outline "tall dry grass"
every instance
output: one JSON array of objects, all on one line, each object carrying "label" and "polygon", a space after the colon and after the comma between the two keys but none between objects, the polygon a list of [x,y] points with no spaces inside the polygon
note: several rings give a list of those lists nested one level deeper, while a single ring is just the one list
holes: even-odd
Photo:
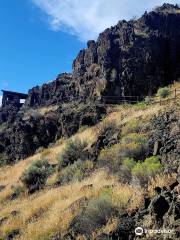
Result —
[{"label": "tall dry grass", "polygon": [[[0,232],[0,236],[4,237],[9,232],[14,229],[21,229],[21,235],[17,239],[21,240],[30,239],[36,240],[45,239],[49,239],[49,237],[58,232],[63,233],[67,228],[74,215],[78,212],[79,206],[72,210],[67,208],[79,199],[86,197],[88,200],[92,197],[98,197],[104,186],[116,186],[113,190],[113,201],[118,207],[121,203],[121,207],[127,207],[130,211],[134,208],[138,207],[141,201],[139,194],[139,198],[134,198],[135,194],[137,194],[137,189],[127,185],[118,184],[114,176],[109,175],[105,170],[96,171],[96,172],[91,177],[80,182],[76,182],[62,187],[47,189],[29,196],[27,195],[6,204],[1,210],[0,217],[8,217],[7,221],[2,224]],[[17,216],[13,217],[10,213],[13,211],[17,211]],[[92,183],[93,188],[83,188],[83,186],[91,185]]]},{"label": "tall dry grass", "polygon": [[[0,184],[6,187],[0,191],[0,219],[8,217],[2,224],[0,230],[0,238],[5,237],[7,233],[14,229],[20,229],[21,235],[15,239],[22,240],[44,240],[49,239],[50,236],[58,232],[63,233],[67,228],[73,217],[79,210],[80,206],[76,206],[74,211],[68,210],[68,207],[79,199],[85,197],[89,199],[92,197],[98,197],[104,186],[112,186],[112,199],[115,205],[130,212],[137,208],[141,203],[144,193],[142,189],[136,188],[129,185],[119,184],[115,177],[110,175],[104,170],[97,171],[90,177],[80,182],[75,182],[68,185],[56,188],[52,187],[56,179],[56,175],[55,174],[50,177],[47,182],[48,187],[32,195],[24,193],[16,199],[12,201],[7,200],[8,198],[13,192],[12,186],[18,186],[22,184],[19,179],[25,169],[35,160],[43,158],[47,158],[52,163],[57,163],[57,155],[62,152],[67,140],[61,139],[53,146],[38,153],[33,156],[19,162],[12,166],[0,168]],[[135,106],[127,105],[117,106],[110,110],[109,113],[99,124],[100,125],[106,122],[114,122],[120,127],[133,119],[151,117],[157,114],[167,106],[159,106],[159,104],[154,104],[145,109],[141,109]],[[150,197],[154,194],[153,190],[155,186],[163,186],[171,183],[175,178],[175,176],[163,175],[151,180],[148,190]],[[87,140],[89,144],[88,148],[96,141],[97,135],[96,126],[87,129],[80,133],[75,134],[73,137],[78,137],[82,140]],[[107,231],[114,227],[116,220],[110,220],[105,227]],[[12,216],[11,211],[17,211],[17,216]],[[180,84],[176,83],[171,88],[178,88]],[[91,188],[84,188],[83,186],[92,185],[94,186]]]}]

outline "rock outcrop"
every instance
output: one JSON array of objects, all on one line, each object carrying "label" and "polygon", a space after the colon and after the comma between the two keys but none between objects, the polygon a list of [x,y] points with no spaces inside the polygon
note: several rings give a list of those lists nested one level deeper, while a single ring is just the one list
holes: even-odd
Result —
[{"label": "rock outcrop", "polygon": [[[175,186],[169,186],[168,188],[164,187],[165,188],[156,187],[155,191],[157,188],[158,190],[157,195],[153,197],[150,201],[149,205],[146,208],[139,210],[137,214],[135,215],[134,220],[136,223],[136,227],[141,227],[143,228],[143,232],[142,237],[145,237],[142,239],[153,239],[150,237],[154,237],[159,240],[160,239],[179,239],[180,236],[179,231],[180,208],[180,202],[178,188],[179,188],[179,184],[177,181]],[[133,239],[139,239],[138,235]]]},{"label": "rock outcrop", "polygon": [[73,78],[76,79],[80,87],[81,93],[84,97],[89,94],[92,96],[99,92],[104,95],[117,96],[131,96],[129,95],[137,96],[146,95],[154,93],[158,87],[166,85],[180,78],[180,7],[168,4],[164,4],[163,6],[149,13],[145,13],[140,19],[128,21],[122,20],[115,26],[105,30],[104,32],[100,34],[97,42],[93,41],[88,41],[88,49],[82,49],[73,63]]},{"label": "rock outcrop", "polygon": [[[145,95],[154,93],[158,87],[167,85],[180,78],[180,8],[174,5],[164,4],[163,6],[149,13],[145,13],[140,19],[127,21],[120,21],[117,25],[106,30],[100,34],[97,42],[93,41],[88,41],[86,49],[81,50],[73,63],[73,70],[72,74],[65,73],[58,76],[56,80],[29,90],[28,96],[24,105],[20,110],[11,108],[5,111],[1,109],[1,117],[6,117],[4,121],[8,123],[5,131],[0,131],[0,155],[7,155],[10,161],[17,159],[22,158],[34,153],[37,148],[41,146],[46,147],[60,136],[68,136],[76,132],[81,125],[89,125],[95,123],[98,118],[99,120],[104,112],[104,108],[99,111],[95,105],[96,100],[100,100],[102,96],[117,96],[121,97],[133,95],[141,97]],[[37,109],[42,106],[48,106],[50,105],[58,105],[59,109],[37,120],[33,117],[25,121],[22,115],[30,108]],[[77,106],[94,106],[80,112],[76,111]],[[163,138],[164,144],[169,144],[167,134]],[[65,103],[71,107],[63,107]],[[173,143],[167,146],[173,148]],[[162,149],[160,151],[167,151]]]},{"label": "rock outcrop", "polygon": [[72,105],[59,107],[56,111],[51,111],[44,115],[36,114],[34,113],[24,120],[21,115],[12,125],[6,127],[5,131],[0,132],[0,164],[6,163],[13,163],[17,160],[25,158],[35,153],[36,150],[40,147],[48,147],[49,144],[52,143],[61,137],[69,137],[73,134],[77,132],[80,127],[85,125],[90,126],[95,125],[102,117],[106,112],[105,108],[90,104],[80,105]]},{"label": "rock outcrop", "polygon": [[128,21],[119,21],[117,25],[107,29],[100,34],[97,41],[90,40],[87,44],[87,49],[82,49],[76,58],[73,62],[73,70],[72,74],[60,74],[57,79],[40,87],[36,87],[30,90],[28,98],[24,107],[39,107],[40,105],[59,104],[63,102],[92,100],[101,98],[102,95],[109,96],[139,96],[139,97],[154,93],[160,86],[164,86],[180,79],[180,9],[177,5],[165,4],[161,7],[157,8],[153,11],[148,13],[146,12],[141,18]]},{"label": "rock outcrop", "polygon": [[45,106],[56,104],[61,104],[65,102],[71,102],[75,97],[75,93],[76,87],[75,82],[72,81],[72,75],[67,73],[63,73],[65,74],[59,74],[56,80],[50,82],[41,86],[37,86],[29,90],[27,99],[24,107],[27,108]]},{"label": "rock outcrop", "polygon": [[154,129],[150,137],[149,142],[151,147],[149,148],[154,150],[155,151],[150,154],[159,155],[161,159],[161,160],[166,172],[171,172],[176,171],[177,173],[177,170],[180,164],[180,132],[179,115],[179,111],[172,108],[170,110],[160,114],[153,119],[151,123],[152,125],[152,129]]}]

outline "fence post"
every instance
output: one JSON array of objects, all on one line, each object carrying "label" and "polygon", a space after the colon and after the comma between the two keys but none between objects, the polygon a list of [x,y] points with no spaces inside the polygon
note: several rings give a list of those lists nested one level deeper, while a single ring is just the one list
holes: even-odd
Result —
[{"label": "fence post", "polygon": [[174,94],[175,92],[175,99],[176,99],[176,87],[174,91],[175,91]]}]

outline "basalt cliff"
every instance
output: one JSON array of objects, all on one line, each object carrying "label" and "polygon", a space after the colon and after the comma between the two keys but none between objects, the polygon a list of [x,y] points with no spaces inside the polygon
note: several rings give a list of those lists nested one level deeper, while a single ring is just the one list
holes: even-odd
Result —
[{"label": "basalt cliff", "polygon": [[176,5],[165,4],[150,12],[146,12],[141,18],[128,21],[124,20],[100,34],[96,42],[91,40],[87,44],[87,48],[80,51],[73,63],[72,72],[59,74],[55,80],[33,88],[26,94],[7,91],[3,91],[3,99],[0,111],[0,240],[119,240],[136,240],[140,239],[149,240],[180,240],[180,85],[180,8]]},{"label": "basalt cliff", "polygon": [[[96,42],[91,40],[87,44],[87,49],[81,50],[76,58],[73,62],[73,69],[72,73],[59,74],[55,80],[44,85],[35,87],[29,90],[24,106],[15,104],[7,105],[0,110],[0,121],[2,124],[1,130],[5,127],[6,131],[0,131],[0,154],[11,162],[28,156],[35,152],[39,147],[46,147],[51,143],[60,137],[68,136],[76,132],[81,125],[92,125],[99,121],[105,111],[104,107],[99,107],[96,103],[102,101],[103,97],[109,97],[107,101],[113,97],[124,98],[124,96],[135,96],[142,100],[145,96],[154,94],[160,86],[162,87],[179,80],[180,76],[180,8],[176,5],[165,4],[152,11],[144,14],[141,18],[128,21],[119,21],[117,25],[107,29],[100,34]],[[32,114],[27,118],[27,111],[47,106],[58,105],[56,110],[39,117]],[[134,99],[130,97],[129,102]]]}]

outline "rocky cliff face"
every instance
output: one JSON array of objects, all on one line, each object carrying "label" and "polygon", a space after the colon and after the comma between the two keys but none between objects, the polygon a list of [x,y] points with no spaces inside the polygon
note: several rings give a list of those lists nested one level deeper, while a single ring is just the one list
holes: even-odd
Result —
[{"label": "rocky cliff face", "polygon": [[77,132],[80,127],[85,125],[90,126],[95,125],[99,121],[106,111],[103,107],[99,107],[91,104],[81,105],[76,105],[72,104],[68,106],[67,105],[60,107],[55,111],[51,111],[44,115],[38,114],[38,112],[34,112],[25,118],[19,114],[18,119],[12,124],[6,127],[5,131],[0,132],[0,164],[9,164],[13,163],[17,160],[25,158],[35,153],[36,150],[40,147],[47,147],[51,143],[62,137],[69,137],[73,134]]},{"label": "rocky cliff face", "polygon": [[[120,21],[117,25],[106,30],[100,34],[97,42],[93,41],[88,41],[86,49],[81,50],[73,63],[73,70],[72,74],[65,73],[58,76],[55,81],[34,88],[29,91],[26,101],[23,107],[16,118],[13,113],[13,120],[7,127],[6,132],[0,132],[0,157],[8,156],[8,161],[12,161],[33,154],[38,147],[42,146],[46,147],[49,143],[61,136],[68,136],[77,131],[80,125],[91,125],[99,120],[105,111],[104,109],[98,110],[93,101],[99,99],[103,96],[118,96],[120,97],[132,95],[141,96],[154,93],[158,87],[166,85],[180,78],[180,8],[174,5],[164,4],[163,6],[149,13],[145,13],[139,20],[124,21]],[[59,109],[47,116],[41,116],[37,121],[34,117],[24,120],[23,115],[28,109],[51,105],[60,105]],[[85,103],[85,110],[77,111],[77,105]],[[67,108],[62,106],[65,103],[74,104]],[[13,107],[7,111],[12,112]],[[3,112],[1,109],[1,114],[3,117]],[[43,136],[39,133],[42,132]]]},{"label": "rocky cliff face", "polygon": [[[97,42],[91,41],[88,42],[88,48],[80,51],[80,52],[73,64],[73,78],[76,78],[85,97],[87,93],[94,95],[93,89],[99,87],[104,95],[113,95],[122,96],[123,93],[127,96],[132,95],[137,95],[137,96],[150,94],[157,90],[158,87],[166,85],[180,78],[180,9],[176,6],[165,4],[163,6],[149,13],[145,13],[139,20],[121,21],[115,26],[105,30],[104,32],[100,34]],[[89,85],[93,87],[89,90]]]},{"label": "rocky cliff face", "polygon": [[44,105],[60,104],[66,102],[70,102],[75,96],[75,88],[76,88],[75,84],[72,80],[72,75],[67,73],[63,73],[65,74],[59,74],[57,78],[53,81],[48,83],[41,86],[37,86],[29,90],[27,99],[24,107],[26,108],[43,106]]},{"label": "rocky cliff face", "polygon": [[73,74],[62,74],[58,76],[56,80],[48,84],[45,84],[41,87],[35,87],[29,91],[29,96],[26,102],[26,107],[32,107],[42,105],[58,103],[75,100],[83,101],[87,99],[93,100],[102,95],[117,96],[127,96],[131,95],[138,96],[146,95],[154,93],[158,87],[166,85],[174,81],[180,79],[180,7],[168,4],[166,4],[149,13],[145,13],[140,19],[128,21],[123,20],[113,27],[107,29],[99,35],[97,42],[90,40],[87,44],[87,49],[81,50],[76,58],[73,62]]}]

